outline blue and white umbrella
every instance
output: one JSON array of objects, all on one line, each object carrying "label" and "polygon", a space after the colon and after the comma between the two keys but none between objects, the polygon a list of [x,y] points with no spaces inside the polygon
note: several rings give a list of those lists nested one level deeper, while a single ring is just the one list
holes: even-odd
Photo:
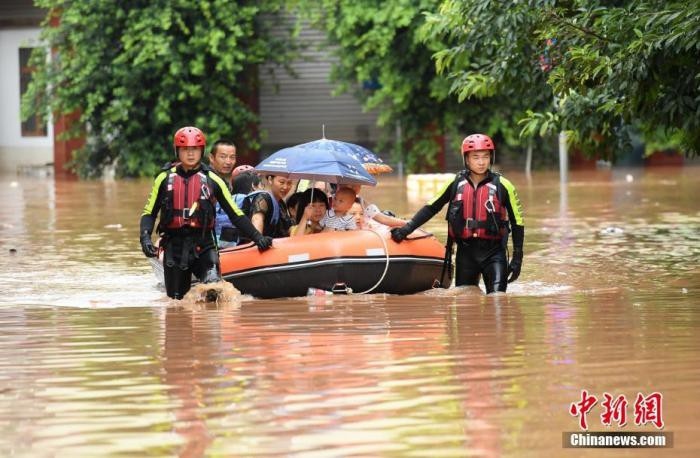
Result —
[{"label": "blue and white umbrella", "polygon": [[365,147],[351,143],[332,140],[323,139],[300,145],[311,149],[314,148],[328,148],[327,142],[333,143],[332,147],[336,151],[344,153],[361,163],[365,169],[371,174],[389,173],[393,171],[391,167],[387,164],[376,154]]},{"label": "blue and white umbrella", "polygon": [[310,142],[280,150],[268,157],[255,167],[257,172],[286,176],[295,179],[303,179],[350,185],[376,185],[376,180],[351,153],[359,148],[367,150],[357,144],[325,139]]}]

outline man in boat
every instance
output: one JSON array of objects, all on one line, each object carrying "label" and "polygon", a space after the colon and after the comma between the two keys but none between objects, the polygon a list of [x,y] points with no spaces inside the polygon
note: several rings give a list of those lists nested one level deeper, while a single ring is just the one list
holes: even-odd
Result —
[{"label": "man in boat", "polygon": [[223,179],[230,191],[231,191],[232,181],[232,175],[236,162],[237,154],[235,145],[231,140],[225,139],[218,139],[212,146],[209,155],[209,163],[212,170]]},{"label": "man in boat", "polygon": [[[212,145],[209,156],[209,163],[211,168],[217,175],[223,179],[229,191],[232,192],[232,175],[236,162],[236,146],[232,141],[225,139],[219,139]],[[214,230],[218,247],[222,248],[236,245],[237,233],[218,201],[215,208],[215,223]]]},{"label": "man in boat", "polygon": [[161,236],[160,246],[164,249],[164,273],[167,296],[181,300],[190,288],[192,273],[203,283],[220,282],[219,260],[216,244],[212,231],[215,219],[214,208],[218,201],[232,223],[256,244],[261,251],[271,247],[272,239],[264,236],[254,228],[251,222],[235,204],[225,182],[201,161],[206,142],[205,136],[199,128],[188,126],[180,129],[175,133],[173,142],[177,161],[165,167],[156,178],[140,219],[140,241],[143,252],[148,257],[157,257],[158,251],[150,239],[159,212],[158,232]]},{"label": "man in boat", "polygon": [[[391,229],[392,238],[399,243],[416,229],[433,217],[445,204],[449,203],[447,215],[449,239],[457,243],[455,286],[477,285],[482,275],[487,293],[506,292],[507,283],[515,281],[520,274],[523,260],[524,226],[522,205],[513,184],[503,176],[489,170],[495,159],[495,146],[491,138],[483,134],[472,134],[463,140],[461,149],[465,167],[437,196],[415,214],[411,220],[402,227]],[[507,243],[509,228],[512,233],[513,253],[509,263],[507,255]]]}]

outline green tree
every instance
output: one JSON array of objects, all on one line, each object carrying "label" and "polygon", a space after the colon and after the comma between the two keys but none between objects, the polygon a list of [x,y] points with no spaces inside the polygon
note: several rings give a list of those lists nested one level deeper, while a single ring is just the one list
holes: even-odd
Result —
[{"label": "green tree", "polygon": [[409,169],[420,169],[434,165],[438,146],[436,139],[454,129],[455,119],[460,107],[450,93],[447,78],[437,75],[431,57],[435,51],[421,41],[418,31],[425,20],[423,11],[435,9],[439,0],[388,0],[384,2],[347,0],[322,0],[321,5],[317,2],[300,2],[303,18],[310,19],[312,25],[327,32],[328,41],[337,59],[331,77],[337,84],[337,92],[351,92],[363,102],[365,110],[378,112],[378,124],[384,128],[379,147],[383,149],[393,142],[396,123],[400,123],[404,141],[399,153],[407,163]]},{"label": "green tree", "polygon": [[[320,8],[317,2],[298,2],[305,8],[304,15],[317,27],[325,31],[338,59],[332,74],[339,90],[356,94],[367,110],[377,110],[379,125],[385,127],[379,148],[385,148],[394,138],[394,125],[400,123],[405,141],[400,147],[400,153],[406,161],[409,170],[420,170],[435,164],[437,137],[444,135],[453,142],[448,147],[449,154],[458,149],[457,143],[467,134],[482,130],[498,137],[498,141],[513,144],[519,143],[517,120],[525,116],[525,110],[551,104],[551,91],[546,90],[544,74],[533,64],[526,74],[519,68],[505,68],[513,81],[518,76],[518,86],[492,84],[495,76],[502,79],[502,67],[493,69],[492,75],[482,74],[462,80],[460,76],[446,71],[446,63],[453,58],[447,51],[454,42],[447,25],[439,31],[439,20],[430,13],[438,10],[441,0],[397,0],[377,1],[324,0]],[[513,34],[493,34],[493,28],[485,27],[474,38],[479,40],[479,47],[491,46],[495,55],[504,45],[509,45],[514,53],[520,52],[520,47],[528,45],[524,37],[518,35],[517,28],[526,17],[517,9],[498,20],[504,29],[513,30]],[[545,87],[544,91],[534,93],[529,89],[534,85]]]},{"label": "green tree", "polygon": [[[541,94],[554,94],[557,100],[556,109],[544,110],[534,104],[521,120],[524,136],[543,135],[562,129],[570,131],[572,140],[586,151],[612,157],[627,143],[630,127],[639,128],[652,138],[660,134],[679,137],[687,151],[697,151],[700,144],[700,62],[697,58],[700,47],[700,2],[648,0],[607,1],[571,0],[567,1],[539,0],[512,2],[473,0],[446,0],[428,22],[426,36],[443,39],[447,47],[436,54],[437,67],[452,81],[451,90],[465,101],[514,91],[529,101],[537,100]],[[545,81],[538,73],[546,75]]]},{"label": "green tree", "polygon": [[[233,136],[245,147],[254,149],[259,145],[253,127],[258,120],[250,105],[257,76],[256,65],[263,62],[287,62],[295,49],[274,22],[283,5],[283,0],[236,1],[230,0],[134,0],[126,2],[47,0],[36,0],[37,5],[50,11],[43,25],[42,38],[53,54],[49,60],[44,49],[36,48],[31,61],[35,68],[34,79],[23,100],[23,116],[50,111],[56,115],[80,112],[80,121],[68,136],[86,135],[86,146],[75,155],[72,167],[85,177],[98,176],[104,166],[116,163],[119,176],[152,175],[164,161],[172,159],[172,135],[177,128],[186,125],[197,125],[212,139],[221,136]],[[274,38],[269,33],[274,27],[278,31]],[[58,18],[58,25],[52,25],[52,18]]]}]

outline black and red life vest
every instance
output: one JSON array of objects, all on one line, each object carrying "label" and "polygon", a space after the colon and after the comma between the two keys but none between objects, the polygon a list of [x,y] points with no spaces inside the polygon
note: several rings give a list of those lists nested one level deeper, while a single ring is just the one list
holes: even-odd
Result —
[{"label": "black and red life vest", "polygon": [[177,173],[177,166],[170,168],[166,182],[166,196],[161,223],[166,229],[174,230],[184,228],[203,228],[210,229],[214,227],[215,221],[214,207],[216,203],[211,186],[205,170],[201,170],[189,176],[183,176]]},{"label": "black and red life vest", "polygon": [[475,189],[465,175],[460,175],[457,179],[456,190],[452,194],[447,216],[449,235],[455,239],[479,238],[483,239],[496,240],[503,238],[507,234],[508,220],[508,214],[499,191],[499,174],[493,174],[491,179],[487,178],[479,183]]}]

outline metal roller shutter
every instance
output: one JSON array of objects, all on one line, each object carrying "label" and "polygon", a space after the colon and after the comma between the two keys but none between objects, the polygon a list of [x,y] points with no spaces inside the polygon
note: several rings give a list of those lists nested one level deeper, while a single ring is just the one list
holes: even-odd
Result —
[{"label": "metal roller shutter", "polygon": [[301,32],[300,38],[309,44],[302,57],[291,65],[298,78],[290,75],[282,68],[263,65],[259,68],[260,86],[259,98],[260,104],[261,128],[265,135],[261,152],[263,157],[280,148],[319,139],[322,135],[322,125],[325,125],[326,137],[360,144],[371,147],[376,143],[378,135],[375,113],[363,113],[360,103],[350,94],[332,96],[333,86],[329,80],[333,57],[320,48],[325,39],[323,32],[306,27]]}]

